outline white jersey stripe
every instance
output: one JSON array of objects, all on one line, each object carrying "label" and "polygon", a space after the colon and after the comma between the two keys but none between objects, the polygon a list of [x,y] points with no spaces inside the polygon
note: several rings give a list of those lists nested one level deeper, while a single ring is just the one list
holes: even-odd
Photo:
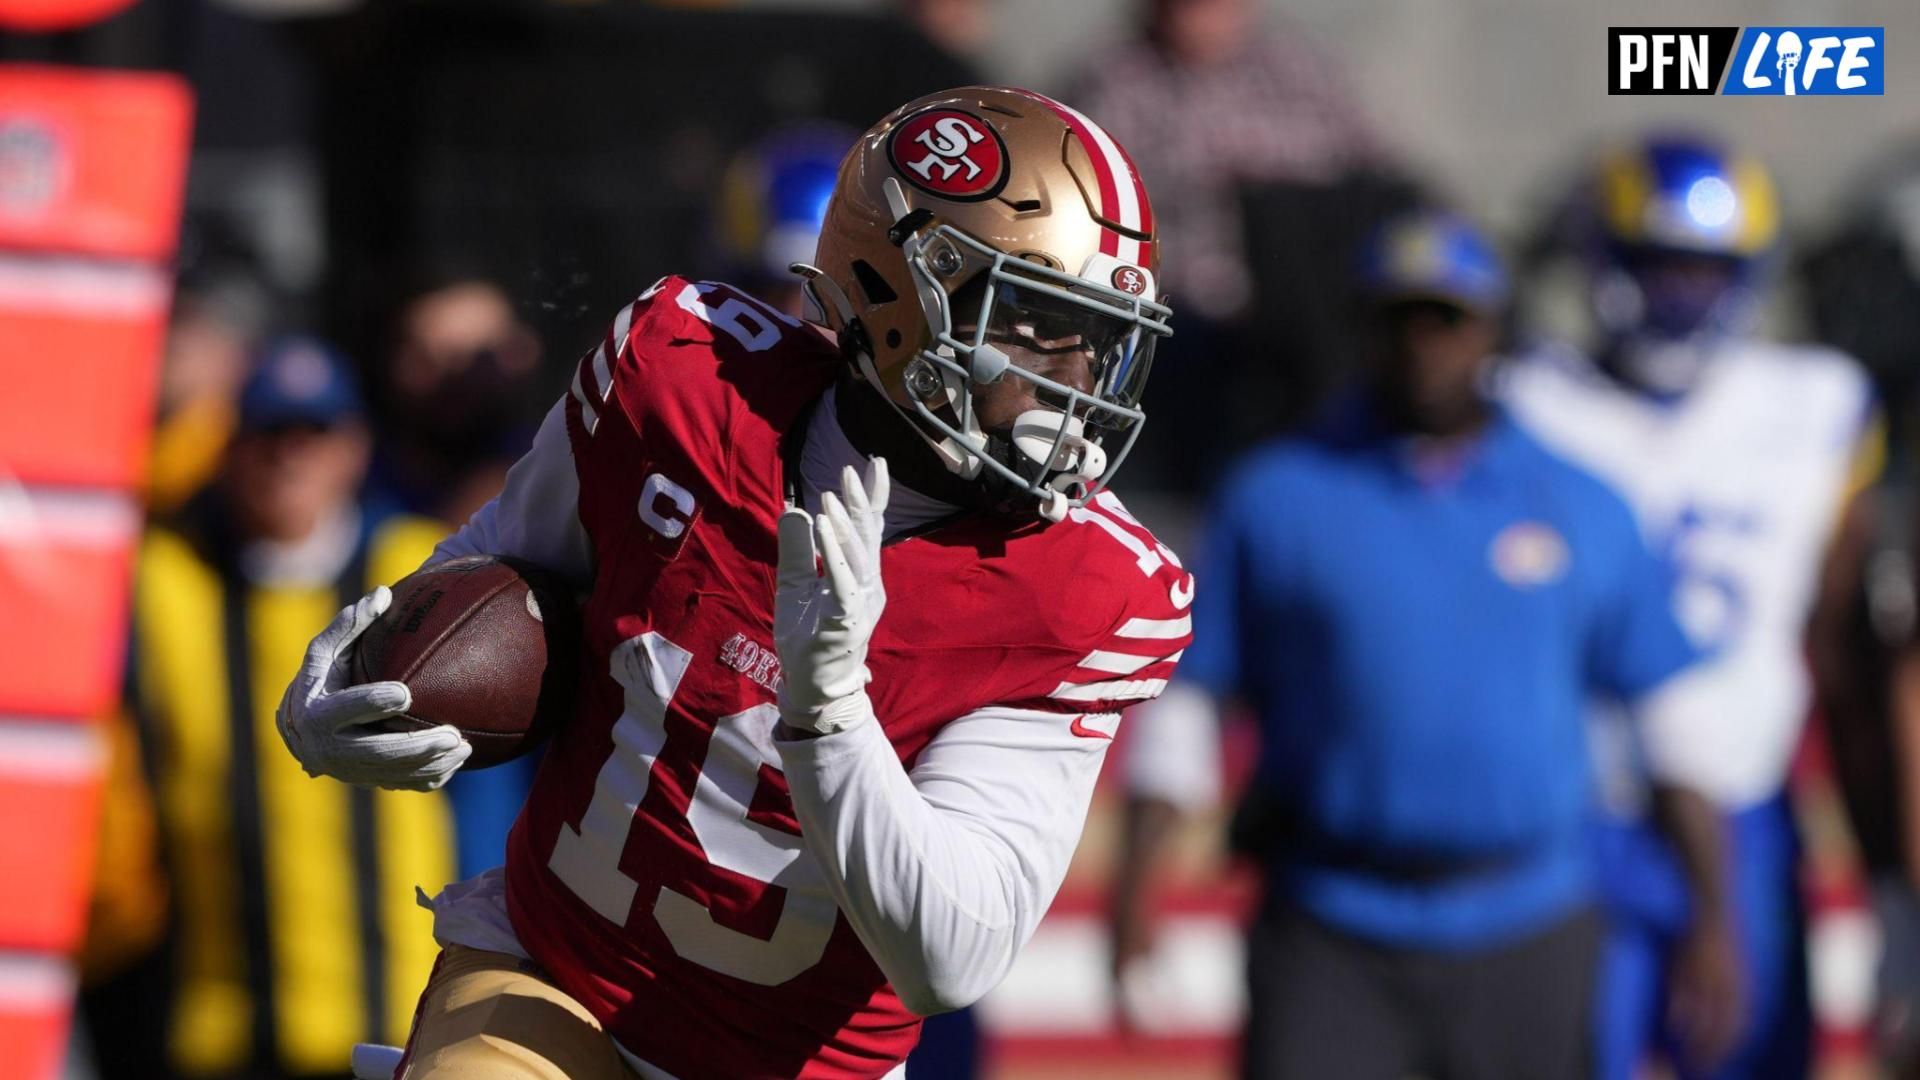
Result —
[{"label": "white jersey stripe", "polygon": [[[592,367],[593,375],[597,382],[597,390],[600,400],[605,401],[611,394],[611,379],[607,346],[604,341],[596,350],[592,357]],[[624,341],[624,335],[616,335],[616,340]]]},{"label": "white jersey stripe", "polygon": [[1140,680],[1118,680],[1081,684],[1062,682],[1049,696],[1063,701],[1144,700],[1157,696],[1167,685],[1167,679],[1144,679]]},{"label": "white jersey stripe", "polygon": [[582,422],[588,435],[592,435],[597,427],[597,413],[590,401],[582,385],[582,366],[577,366],[570,388],[570,394],[577,402],[581,410]]},{"label": "white jersey stripe", "polygon": [[[1113,210],[1115,220],[1124,227],[1137,230],[1143,226],[1140,204],[1139,182],[1114,140],[1095,122],[1071,107],[1061,104],[1060,108],[1071,115],[1082,124],[1095,143],[1090,149],[1101,154],[1112,177],[1118,204]],[[1119,256],[1123,261],[1138,262],[1139,242],[1123,236]]]},{"label": "white jersey stripe", "polygon": [[1096,650],[1083,659],[1078,666],[1087,669],[1121,675],[1128,675],[1155,663],[1162,662],[1159,657]]},{"label": "white jersey stripe", "polygon": [[[631,326],[634,309],[639,300],[624,307],[619,313],[613,323],[611,339],[615,351],[625,348],[627,339]],[[601,384],[606,385],[604,377]]]},{"label": "white jersey stripe", "polygon": [[1114,633],[1119,637],[1150,639],[1172,639],[1188,636],[1191,632],[1191,616],[1183,616],[1176,619],[1160,619],[1132,618]]}]

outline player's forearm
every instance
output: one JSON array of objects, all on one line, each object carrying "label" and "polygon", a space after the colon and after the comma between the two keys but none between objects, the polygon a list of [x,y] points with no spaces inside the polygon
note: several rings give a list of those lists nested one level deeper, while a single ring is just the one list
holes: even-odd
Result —
[{"label": "player's forearm", "polygon": [[1907,647],[1895,665],[1890,721],[1892,748],[1895,755],[1894,772],[1899,789],[1907,875],[1920,890],[1920,644]]},{"label": "player's forearm", "polygon": [[1658,784],[1653,792],[1655,821],[1678,852],[1688,884],[1697,923],[1724,921],[1727,915],[1727,891],[1726,878],[1727,856],[1725,832],[1720,813],[1708,799],[1693,789],[1670,784]]},{"label": "player's forearm", "polygon": [[[1085,799],[1080,797],[1071,835],[1061,836],[1059,804],[1021,808],[1019,793],[993,789],[994,776],[984,774],[970,798],[928,797],[903,768],[877,722],[814,739],[779,741],[795,809],[810,851],[823,866],[841,910],[905,1004],[922,1015],[964,1007],[1003,980],[1058,887],[1084,815]],[[1010,832],[1007,819],[1040,816],[1045,838],[1026,839]],[[949,792],[961,778],[957,769],[933,782]]]},{"label": "player's forearm", "polygon": [[1866,692],[1877,658],[1865,656],[1854,634],[1854,612],[1862,591],[1866,564],[1876,530],[1877,507],[1869,492],[1863,492],[1848,503],[1826,551],[1805,631],[1807,657],[1817,699],[1829,723],[1838,725],[1862,722],[1862,713],[1874,710],[1876,695]]},{"label": "player's forearm", "polygon": [[1181,817],[1179,808],[1159,798],[1135,796],[1128,799],[1120,862],[1115,872],[1111,902],[1114,939],[1112,960],[1116,971],[1148,949],[1150,940],[1148,884],[1153,878],[1165,847]]}]

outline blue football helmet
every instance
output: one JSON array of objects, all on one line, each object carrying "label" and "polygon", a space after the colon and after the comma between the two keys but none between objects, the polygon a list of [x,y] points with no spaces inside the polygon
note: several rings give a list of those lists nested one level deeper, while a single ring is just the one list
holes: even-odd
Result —
[{"label": "blue football helmet", "polygon": [[736,155],[724,174],[716,210],[716,238],[729,275],[748,288],[758,289],[795,280],[788,268],[792,263],[813,261],[819,233],[843,158],[855,142],[858,133],[826,122],[808,122],[775,130]]},{"label": "blue football helmet", "polygon": [[1643,388],[1658,393],[1681,393],[1691,386],[1720,341],[1750,329],[1779,237],[1777,201],[1771,177],[1754,158],[1726,150],[1698,137],[1657,136],[1604,155],[1594,175],[1592,189],[1593,307],[1609,362]]}]

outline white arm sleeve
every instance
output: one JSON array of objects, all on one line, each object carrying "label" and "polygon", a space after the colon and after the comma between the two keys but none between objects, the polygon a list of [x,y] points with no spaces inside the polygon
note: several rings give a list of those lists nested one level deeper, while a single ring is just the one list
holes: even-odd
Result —
[{"label": "white arm sleeve", "polygon": [[1156,699],[1135,708],[1128,713],[1128,739],[1124,759],[1124,782],[1130,798],[1162,800],[1187,813],[1197,812],[1216,806],[1222,797],[1220,709],[1212,694],[1192,684],[1175,681]]},{"label": "white arm sleeve", "polygon": [[[1073,716],[1005,707],[973,711],[943,727],[908,773],[876,722],[812,739],[776,740],[808,850],[820,861],[842,912],[907,1007],[920,1015],[960,1008],[980,998],[1004,978],[1059,889],[1084,824],[1095,781],[1110,739],[1074,734]],[[1087,717],[1084,722],[1112,730],[1113,717]]]},{"label": "white arm sleeve", "polygon": [[462,556],[483,554],[519,557],[584,587],[593,581],[592,546],[578,515],[579,482],[566,430],[563,398],[547,413],[527,453],[510,468],[502,492],[478,510],[464,526],[437,546],[425,566]]}]

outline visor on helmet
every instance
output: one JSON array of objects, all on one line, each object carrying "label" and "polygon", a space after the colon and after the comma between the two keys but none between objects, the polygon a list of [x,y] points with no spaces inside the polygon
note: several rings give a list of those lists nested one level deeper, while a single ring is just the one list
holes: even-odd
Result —
[{"label": "visor on helmet", "polygon": [[[1042,402],[1062,411],[1073,411],[1089,422],[1110,430],[1122,430],[1140,421],[1137,412],[1157,338],[1132,319],[1104,310],[1097,296],[1089,306],[1078,286],[1067,288],[1074,298],[1037,290],[1009,279],[991,280],[983,275],[956,293],[952,300],[953,336],[971,347],[984,344],[1000,347],[1011,346],[1040,357],[1086,352],[1094,381],[1089,394],[1071,405],[1063,396],[1041,385],[1038,395]],[[1105,403],[1118,409],[1097,408],[1095,403]]]}]

